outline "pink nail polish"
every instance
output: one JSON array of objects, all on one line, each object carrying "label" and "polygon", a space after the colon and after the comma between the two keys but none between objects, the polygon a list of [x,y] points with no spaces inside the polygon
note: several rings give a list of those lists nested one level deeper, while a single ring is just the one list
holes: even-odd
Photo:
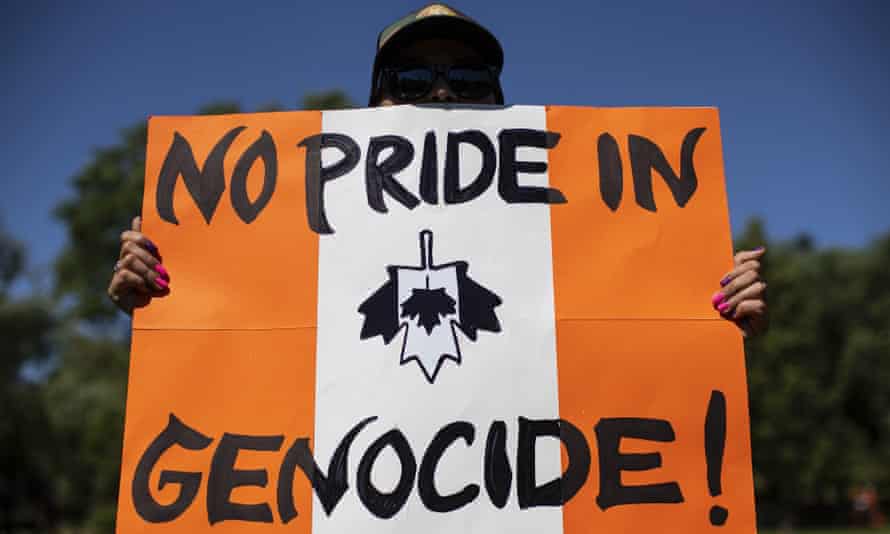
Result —
[{"label": "pink nail polish", "polygon": [[725,312],[729,308],[729,304],[724,302],[717,307],[717,309],[721,314]]},{"label": "pink nail polish", "polygon": [[716,292],[712,297],[712,305],[714,306],[718,306],[724,301],[725,297],[721,292]]},{"label": "pink nail polish", "polygon": [[162,278],[155,278],[155,283],[165,289],[167,289],[169,285],[167,281]]},{"label": "pink nail polish", "polygon": [[169,274],[167,270],[164,268],[162,264],[158,264],[155,266],[155,270],[160,274],[165,277],[169,278]]}]

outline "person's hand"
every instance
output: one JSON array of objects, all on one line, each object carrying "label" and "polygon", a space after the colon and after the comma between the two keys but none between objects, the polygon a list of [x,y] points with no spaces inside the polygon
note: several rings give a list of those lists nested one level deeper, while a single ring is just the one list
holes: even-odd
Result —
[{"label": "person's hand", "polygon": [[712,296],[712,305],[725,318],[734,322],[741,329],[744,336],[748,337],[759,334],[766,330],[768,324],[767,317],[766,291],[767,284],[760,277],[760,260],[765,252],[764,246],[754,250],[738,252],[734,258],[734,269],[728,273],[720,282],[721,289]]},{"label": "person's hand", "polygon": [[133,308],[146,306],[153,297],[169,293],[170,276],[162,264],[157,247],[141,233],[141,218],[137,216],[133,219],[130,230],[124,231],[121,235],[121,246],[119,258],[114,267],[114,272],[107,291],[112,301],[126,313],[132,313]]}]

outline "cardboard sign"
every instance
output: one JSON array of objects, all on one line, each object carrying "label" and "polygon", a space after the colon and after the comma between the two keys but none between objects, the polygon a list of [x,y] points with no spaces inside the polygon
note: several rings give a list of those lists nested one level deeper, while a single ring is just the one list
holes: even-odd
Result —
[{"label": "cardboard sign", "polygon": [[739,331],[713,311],[709,299],[732,264],[718,117],[716,109],[605,109],[560,107],[438,108],[408,106],[389,109],[151,118],[142,229],[159,247],[171,276],[171,293],[135,313],[117,532],[490,533],[755,532],[744,359]]}]

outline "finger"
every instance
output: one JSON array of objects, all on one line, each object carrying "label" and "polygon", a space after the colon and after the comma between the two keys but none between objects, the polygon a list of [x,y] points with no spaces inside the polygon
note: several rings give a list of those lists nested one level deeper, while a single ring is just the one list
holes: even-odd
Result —
[{"label": "finger", "polygon": [[742,330],[744,337],[749,338],[753,336],[758,335],[766,331],[768,323],[767,309],[765,304],[761,301],[744,301],[738,306],[737,310],[738,318],[732,319]]},{"label": "finger", "polygon": [[150,291],[143,277],[127,269],[120,269],[114,276],[109,287],[108,292],[112,299],[117,300],[132,292],[147,293]]},{"label": "finger", "polygon": [[754,283],[725,301],[726,307],[719,311],[725,314],[733,310],[743,302],[750,300],[764,302],[763,295],[766,288],[766,283],[761,281]]},{"label": "finger", "polygon": [[721,287],[725,287],[737,277],[747,271],[760,271],[761,263],[756,259],[754,260],[749,260],[742,263],[726,274],[720,282]]},{"label": "finger", "polygon": [[733,296],[759,281],[759,273],[756,271],[745,271],[735,278],[712,297],[712,303],[719,311],[724,312],[723,305],[727,303]]},{"label": "finger", "polygon": [[140,260],[151,270],[162,272],[157,267],[160,263],[159,259],[144,248],[135,242],[129,241],[123,244],[121,248],[121,255],[120,262],[125,265],[130,265],[128,257],[132,256]]},{"label": "finger", "polygon": [[141,232],[141,218],[140,216],[136,216],[132,219],[131,226],[131,230],[137,232]]},{"label": "finger", "polygon": [[767,307],[765,301],[758,299],[751,299],[740,302],[736,307],[733,318],[735,321],[746,320],[750,323],[757,323],[759,319],[765,316]]},{"label": "finger", "polygon": [[152,255],[159,259],[159,253],[157,247],[143,234],[139,232],[131,230],[123,231],[120,237],[122,245],[119,258],[123,258],[126,252],[125,248],[128,243],[133,243],[146,250]]},{"label": "finger", "polygon": [[149,286],[157,290],[163,290],[168,288],[169,280],[165,278],[159,268],[163,271],[163,267],[157,265],[153,268],[148,265],[141,259],[137,256],[129,253],[121,262],[122,266],[144,278]]},{"label": "finger", "polygon": [[740,251],[734,255],[734,262],[737,266],[743,263],[754,259],[758,259],[763,256],[766,251],[765,247],[761,246],[756,249],[752,250],[744,251]]}]

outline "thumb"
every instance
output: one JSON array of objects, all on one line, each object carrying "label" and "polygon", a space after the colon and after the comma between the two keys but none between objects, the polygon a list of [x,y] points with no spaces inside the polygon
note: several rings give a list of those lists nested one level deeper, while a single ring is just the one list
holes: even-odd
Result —
[{"label": "thumb", "polygon": [[141,218],[140,216],[136,216],[132,219],[131,228],[133,231],[140,232],[141,230]]},{"label": "thumb", "polygon": [[761,246],[755,249],[751,250],[740,251],[736,254],[734,259],[737,266],[747,261],[759,259],[761,257],[765,254],[766,250],[765,246]]}]

